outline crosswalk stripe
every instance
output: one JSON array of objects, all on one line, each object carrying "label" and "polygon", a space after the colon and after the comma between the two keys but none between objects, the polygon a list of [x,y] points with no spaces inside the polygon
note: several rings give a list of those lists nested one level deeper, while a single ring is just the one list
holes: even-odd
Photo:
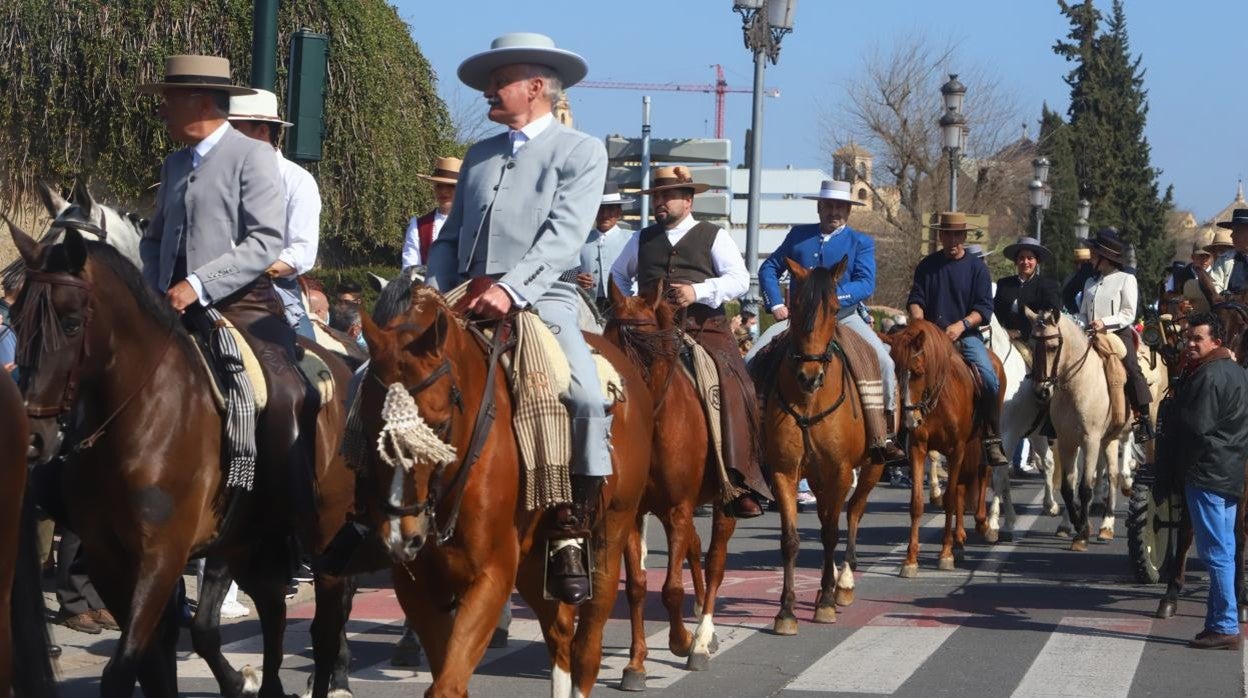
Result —
[{"label": "crosswalk stripe", "polygon": [[[412,683],[431,684],[433,680],[428,668],[427,660],[423,661],[420,669],[401,667],[394,667],[389,664],[389,656],[369,666],[351,670],[350,678],[352,682],[384,681],[392,683],[397,680]],[[487,650],[478,667],[478,671],[491,663],[528,647],[536,643],[544,643],[540,625],[535,619],[514,619],[509,629],[509,639],[507,647]]]},{"label": "crosswalk stripe", "polygon": [[856,631],[821,658],[812,663],[786,687],[790,691],[835,692],[890,694],[896,692],[959,627],[960,615],[949,615],[934,619],[929,617],[919,624],[909,622],[904,617],[884,615]]},{"label": "crosswalk stripe", "polygon": [[[1065,617],[1053,631],[1012,695],[1018,698],[1083,695],[1093,692],[1104,698],[1126,697],[1132,682],[1120,678],[1134,676],[1152,625],[1151,619],[1132,618]],[[1105,681],[1107,667],[1112,667],[1115,680]]]},{"label": "crosswalk stripe", "polygon": [[[661,630],[650,635],[646,639],[648,653],[645,665],[647,673],[646,686],[648,690],[664,689],[687,676],[686,659],[675,656],[668,648],[668,628],[666,623]],[[738,624],[716,624],[716,633],[719,643],[717,652],[710,657],[712,666],[727,650],[760,631],[763,626]],[[597,683],[601,686],[613,686],[617,685],[630,658],[628,646],[608,652],[604,651]]]}]

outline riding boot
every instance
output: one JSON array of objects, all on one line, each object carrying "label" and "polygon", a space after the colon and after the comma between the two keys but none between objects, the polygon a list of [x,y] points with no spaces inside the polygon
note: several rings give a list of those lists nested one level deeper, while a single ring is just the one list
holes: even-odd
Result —
[{"label": "riding boot", "polygon": [[995,396],[986,396],[981,399],[981,417],[983,424],[983,437],[982,442],[989,464],[994,467],[1008,467],[1010,462],[1003,450],[999,427],[999,406]]},{"label": "riding boot", "polygon": [[551,515],[551,527],[547,534],[549,555],[546,566],[546,592],[554,598],[569,605],[579,605],[590,598],[592,583],[586,564],[587,557],[593,554],[591,546],[592,534],[600,506],[601,490],[605,477],[573,475],[572,479],[573,503],[556,506]]},{"label": "riding boot", "polygon": [[893,411],[885,411],[885,421],[887,425],[888,432],[881,450],[881,454],[885,463],[894,465],[899,464],[907,460],[907,454],[901,447],[897,434],[895,424],[895,415]]}]

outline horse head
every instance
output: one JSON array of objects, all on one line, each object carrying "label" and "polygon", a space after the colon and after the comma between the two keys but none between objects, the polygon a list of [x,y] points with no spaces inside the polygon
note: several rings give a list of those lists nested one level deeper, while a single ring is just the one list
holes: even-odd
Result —
[{"label": "horse head", "polygon": [[1028,308],[1024,308],[1024,313],[1033,326],[1031,341],[1033,350],[1032,381],[1037,398],[1046,402],[1052,395],[1055,388],[1063,354],[1070,331],[1063,327],[1061,311],[1053,309],[1046,309],[1037,313]]},{"label": "horse head", "polygon": [[13,309],[12,317],[18,343],[17,362],[31,428],[30,457],[41,463],[51,460],[59,450],[68,413],[75,403],[80,371],[88,353],[88,331],[94,310],[91,281],[84,272],[87,260],[87,244],[75,230],[67,230],[62,244],[39,243],[6,218],[12,238],[27,268],[26,281]]},{"label": "horse head", "polygon": [[927,416],[936,406],[951,371],[951,364],[956,359],[954,346],[936,325],[924,320],[912,320],[901,332],[892,336],[890,354],[894,361],[898,376],[902,399],[903,429],[914,430],[922,427]]},{"label": "horse head", "polygon": [[401,563],[413,560],[431,536],[439,536],[435,512],[442,494],[441,483],[444,471],[456,457],[456,450],[449,440],[457,433],[455,417],[463,415],[464,408],[452,358],[455,349],[448,340],[460,329],[444,299],[432,288],[421,286],[412,289],[409,307],[380,326],[368,313],[360,316],[370,355],[368,378],[361,388],[363,400],[373,408],[366,408],[364,414],[381,422],[366,426],[367,434],[381,433],[379,458],[372,459],[374,500],[383,502],[378,529],[394,561]]},{"label": "horse head", "polygon": [[789,334],[797,382],[803,391],[810,394],[818,390],[824,383],[827,366],[839,350],[836,341],[840,304],[837,293],[837,285],[847,266],[847,255],[831,268],[818,267],[809,270],[791,259],[785,259],[793,278],[795,291],[791,300],[791,309]]},{"label": "horse head", "polygon": [[671,304],[665,302],[664,284],[661,280],[655,289],[645,289],[641,295],[626,296],[612,280],[608,285],[608,293],[611,306],[610,318],[603,330],[603,336],[621,349],[649,380],[650,376],[650,367],[656,359],[674,359],[679,349],[675,311]]}]

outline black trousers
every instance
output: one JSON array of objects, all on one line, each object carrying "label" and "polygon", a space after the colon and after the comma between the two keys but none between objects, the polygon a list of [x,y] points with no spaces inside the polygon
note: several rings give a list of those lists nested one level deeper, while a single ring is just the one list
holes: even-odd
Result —
[{"label": "black trousers", "polygon": [[1135,341],[1134,331],[1128,327],[1114,332],[1123,342],[1127,350],[1125,359],[1123,361],[1127,374],[1127,381],[1125,388],[1127,398],[1134,410],[1144,414],[1148,413],[1152,397],[1147,381],[1142,372],[1135,349]]},{"label": "black trousers", "polygon": [[56,595],[62,612],[68,615],[78,615],[94,610],[105,608],[105,604],[98,594],[87,573],[85,556],[81,549],[81,539],[68,529],[63,529],[57,552]]}]

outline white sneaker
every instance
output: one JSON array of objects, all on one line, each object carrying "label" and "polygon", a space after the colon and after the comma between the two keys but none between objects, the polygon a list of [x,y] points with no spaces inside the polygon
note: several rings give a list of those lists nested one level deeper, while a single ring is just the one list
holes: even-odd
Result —
[{"label": "white sneaker", "polygon": [[806,505],[815,504],[817,501],[816,497],[810,492],[797,492],[796,501],[799,505]]},{"label": "white sneaker", "polygon": [[250,609],[246,606],[236,601],[230,602],[226,601],[222,606],[220,613],[221,619],[233,619],[242,618],[250,615]]}]

